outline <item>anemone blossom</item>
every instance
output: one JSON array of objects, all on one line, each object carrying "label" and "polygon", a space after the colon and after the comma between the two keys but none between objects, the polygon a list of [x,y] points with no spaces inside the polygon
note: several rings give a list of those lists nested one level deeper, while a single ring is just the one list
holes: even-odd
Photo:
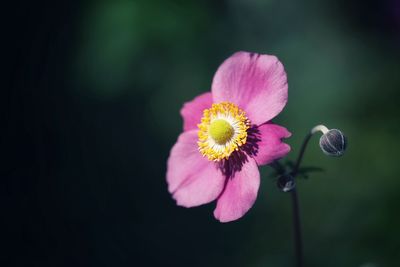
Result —
[{"label": "anemone blossom", "polygon": [[211,91],[195,97],[192,101],[185,103],[181,111],[183,119],[183,131],[171,150],[167,165],[167,177],[168,189],[179,206],[193,207],[205,204],[216,200],[216,207],[214,211],[215,218],[222,222],[227,222],[239,219],[252,207],[257,197],[260,181],[258,166],[268,164],[286,155],[290,150],[290,146],[281,141],[290,136],[290,132],[285,128],[272,123],[271,120],[282,111],[287,102],[288,90],[286,74],[282,63],[274,56],[243,52],[237,52],[222,63],[213,78]]}]

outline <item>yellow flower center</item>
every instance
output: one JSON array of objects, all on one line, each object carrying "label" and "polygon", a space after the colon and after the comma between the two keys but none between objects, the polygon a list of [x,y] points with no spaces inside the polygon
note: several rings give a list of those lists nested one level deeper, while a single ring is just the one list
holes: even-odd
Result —
[{"label": "yellow flower center", "polygon": [[228,159],[232,152],[239,149],[239,147],[245,144],[247,139],[247,131],[250,126],[250,122],[247,118],[245,112],[232,103],[228,102],[221,102],[223,103],[213,104],[212,107],[203,111],[203,115],[201,122],[198,126],[199,130],[198,135],[199,138],[198,143],[199,150],[202,155],[213,161],[219,161],[223,159]]},{"label": "yellow flower center", "polygon": [[227,141],[231,139],[234,134],[234,130],[233,128],[226,120],[222,119],[217,119],[210,124],[209,128],[209,132],[210,136],[214,139],[216,143],[221,145],[226,143]]}]

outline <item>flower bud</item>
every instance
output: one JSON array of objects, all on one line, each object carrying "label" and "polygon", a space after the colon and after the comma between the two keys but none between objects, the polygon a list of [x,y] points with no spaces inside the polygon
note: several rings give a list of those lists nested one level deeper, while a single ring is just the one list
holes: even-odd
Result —
[{"label": "flower bud", "polygon": [[344,135],[340,130],[336,129],[331,129],[325,133],[321,136],[319,144],[320,144],[320,147],[325,154],[329,156],[333,156],[338,157],[343,155],[346,149],[347,145],[347,141],[345,136]]},{"label": "flower bud", "polygon": [[296,184],[294,179],[292,175],[288,174],[284,174],[284,175],[279,176],[277,181],[277,185],[280,190],[284,192],[289,192],[293,190],[295,188]]}]

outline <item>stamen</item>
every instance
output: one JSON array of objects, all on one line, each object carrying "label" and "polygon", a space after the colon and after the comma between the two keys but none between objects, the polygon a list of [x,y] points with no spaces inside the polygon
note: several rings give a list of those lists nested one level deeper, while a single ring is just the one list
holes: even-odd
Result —
[{"label": "stamen", "polygon": [[239,150],[239,147],[245,144],[247,139],[247,130],[250,126],[250,122],[247,118],[244,111],[238,108],[235,104],[228,102],[221,102],[223,103],[213,104],[211,108],[203,110],[203,116],[199,125],[198,124],[199,130],[198,135],[199,139],[198,143],[199,149],[202,155],[213,161],[219,161],[223,159],[227,159],[234,150]]}]

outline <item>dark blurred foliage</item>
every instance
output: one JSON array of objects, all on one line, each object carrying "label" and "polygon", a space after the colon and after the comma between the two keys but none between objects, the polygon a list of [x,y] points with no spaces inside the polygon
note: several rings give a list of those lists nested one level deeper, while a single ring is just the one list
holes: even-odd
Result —
[{"label": "dark blurred foliage", "polygon": [[1,266],[293,266],[290,197],[279,191],[270,175],[272,169],[263,166],[260,194],[255,206],[242,220],[222,225],[212,217],[213,204],[193,209],[177,207],[167,191],[165,176],[167,156],[183,125],[178,111],[184,102],[209,89],[213,74],[221,62],[235,51],[242,50],[278,55],[288,72],[290,96],[288,106],[276,120],[294,134],[288,141],[293,149],[288,158],[293,160],[303,137],[312,126],[321,123],[342,130],[348,137],[350,147],[343,158],[326,158],[318,148],[318,138],[313,139],[304,161],[305,166],[323,168],[325,172],[313,172],[308,179],[298,181],[305,245],[306,266],[359,266],[366,267],[399,266],[400,235],[398,153],[400,78],[400,3],[395,0],[373,1],[260,0],[204,1],[123,1],[8,1],[2,5],[2,78],[0,104],[1,134],[0,146],[1,164]]}]

